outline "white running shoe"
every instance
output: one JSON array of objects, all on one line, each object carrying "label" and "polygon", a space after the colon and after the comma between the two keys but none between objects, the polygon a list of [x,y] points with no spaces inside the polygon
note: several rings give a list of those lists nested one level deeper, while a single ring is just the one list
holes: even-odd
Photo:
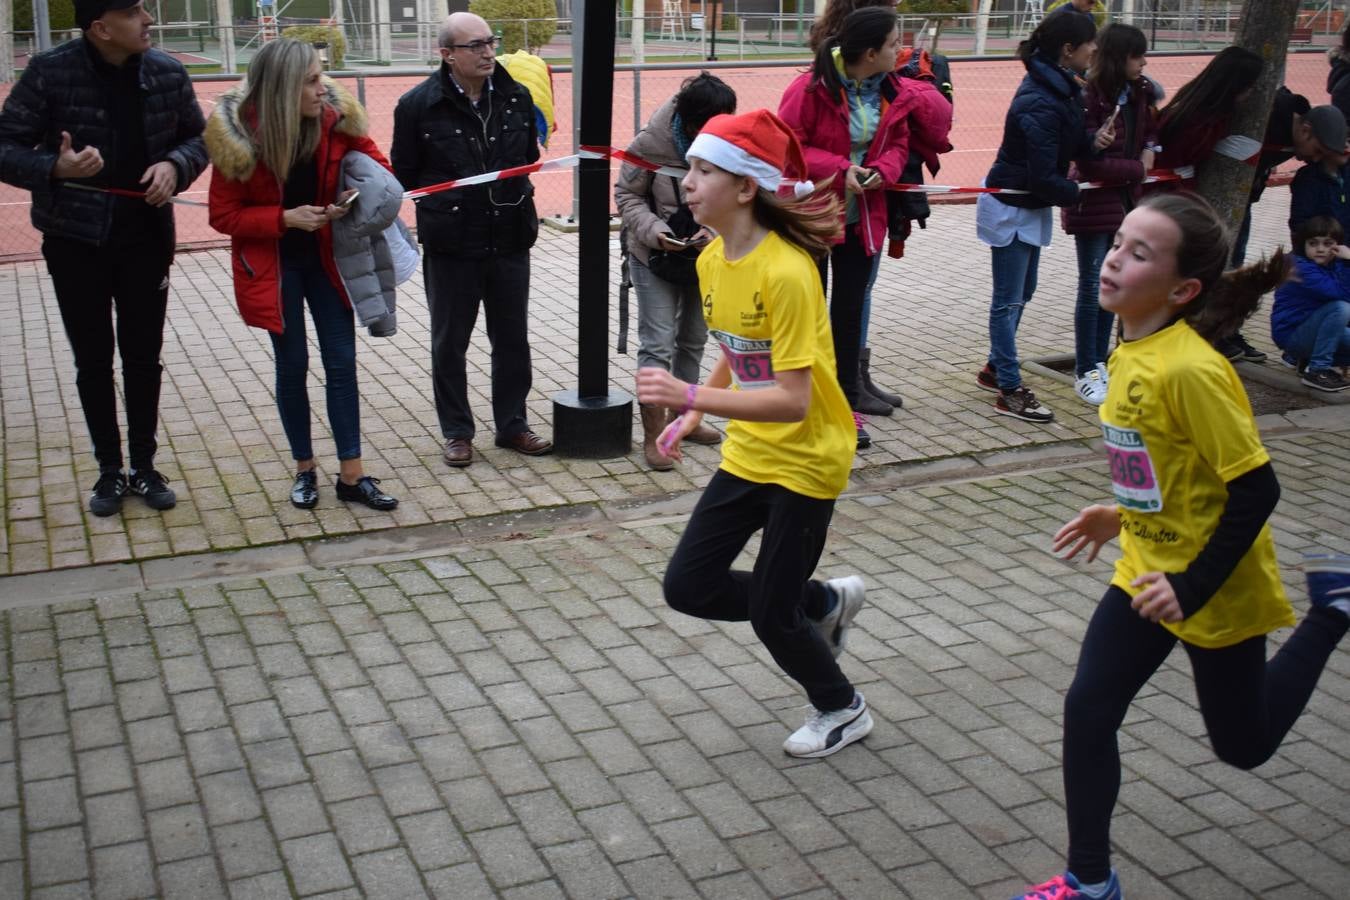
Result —
[{"label": "white running shoe", "polygon": [[837,597],[834,608],[820,620],[811,620],[814,625],[830,647],[834,657],[838,658],[846,647],[848,632],[864,602],[865,594],[865,585],[861,577],[855,575],[827,580],[824,585]]},{"label": "white running shoe", "polygon": [[807,716],[804,725],[789,736],[784,742],[783,749],[789,755],[800,758],[817,758],[830,755],[859,740],[871,732],[874,724],[863,695],[855,692],[854,700],[847,708],[830,712],[823,712],[813,708]]},{"label": "white running shoe", "polygon": [[1075,390],[1079,397],[1095,407],[1103,404],[1106,398],[1107,386],[1098,370],[1094,368],[1075,379]]},{"label": "white running shoe", "polygon": [[1103,386],[1109,389],[1109,373],[1107,365],[1105,362],[1098,362],[1095,367],[1100,376]]}]

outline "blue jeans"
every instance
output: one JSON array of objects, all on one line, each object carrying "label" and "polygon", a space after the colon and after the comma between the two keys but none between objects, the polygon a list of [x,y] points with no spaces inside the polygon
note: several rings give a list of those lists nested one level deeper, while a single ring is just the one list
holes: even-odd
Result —
[{"label": "blue jeans", "polygon": [[872,296],[872,291],[878,277],[880,263],[883,253],[879,250],[872,258],[871,271],[864,295],[862,315],[860,349],[867,348]]},{"label": "blue jeans", "polygon": [[1029,302],[1036,288],[1040,247],[1025,243],[1015,238],[1006,247],[991,247],[992,257],[993,291],[989,321],[991,350],[989,360],[1001,390],[1012,391],[1021,386],[1020,371],[1015,338],[1025,304]]},{"label": "blue jeans", "polygon": [[270,332],[276,360],[276,396],[281,419],[294,459],[300,461],[313,459],[310,406],[306,383],[308,372],[308,345],[305,329],[304,305],[308,301],[323,362],[328,415],[340,461],[361,457],[354,317],[317,258],[302,260],[283,260],[282,305],[284,331],[280,335]]},{"label": "blue jeans", "polygon": [[1100,273],[1104,259],[1112,244],[1113,237],[1111,233],[1074,234],[1078,264],[1078,290],[1075,311],[1075,340],[1076,374],[1080,376],[1093,369],[1095,365],[1106,361],[1114,318],[1113,314],[1102,309],[1099,304]]},{"label": "blue jeans", "polygon": [[639,367],[661,367],[685,382],[696,383],[700,380],[700,366],[707,338],[707,326],[703,315],[698,284],[678,285],[660,278],[635,256],[629,256],[629,271],[638,301],[638,327],[639,345],[637,363]]},{"label": "blue jeans", "polygon": [[1328,301],[1318,308],[1291,333],[1282,349],[1298,359],[1306,359],[1309,371],[1329,369],[1338,366],[1350,365],[1350,301]]}]

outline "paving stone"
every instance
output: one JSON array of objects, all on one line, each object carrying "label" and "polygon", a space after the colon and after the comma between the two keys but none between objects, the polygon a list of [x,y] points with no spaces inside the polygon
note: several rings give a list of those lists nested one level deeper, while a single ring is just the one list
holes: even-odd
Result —
[{"label": "paving stone", "polygon": [[229,718],[218,692],[214,688],[206,690],[192,691],[173,695],[174,708],[182,730],[186,732],[197,731],[223,727],[229,724]]},{"label": "paving stone", "polygon": [[207,815],[208,822],[213,827],[226,824],[251,820],[261,815],[261,808],[252,783],[247,772],[240,769],[198,777],[197,783]]},{"label": "paving stone", "polygon": [[287,868],[297,892],[303,894],[317,893],[326,890],[334,890],[354,885],[350,870],[339,849],[336,838],[331,834],[320,834],[283,841],[281,847]]},{"label": "paving stone", "polygon": [[225,889],[216,870],[216,861],[209,857],[197,857],[196,860],[183,860],[176,862],[161,862],[155,871],[159,877],[159,884],[163,885],[163,896],[168,900],[172,897],[184,900],[208,900],[225,899]]},{"label": "paving stone", "polygon": [[317,787],[326,804],[345,799],[374,793],[374,787],[355,752],[349,750],[308,757],[307,762]]},{"label": "paving stone", "polygon": [[124,791],[119,793],[88,797],[84,802],[86,815],[85,822],[91,845],[97,847],[123,843],[144,838],[144,815],[134,791]]},{"label": "paving stone", "polygon": [[350,856],[396,846],[401,839],[391,820],[384,805],[378,797],[363,797],[336,803],[331,803],[328,808],[340,839],[346,852]]},{"label": "paving stone", "polygon": [[149,847],[144,841],[98,848],[93,851],[93,868],[98,897],[113,900],[125,900],[154,896],[157,892]]},{"label": "paving stone", "polygon": [[233,880],[279,869],[282,864],[276,850],[275,840],[262,819],[212,827],[212,832],[220,863],[226,878]]},{"label": "paving stone", "polygon": [[48,830],[29,834],[27,844],[29,882],[35,887],[88,877],[85,840],[79,827]]},{"label": "paving stone", "polygon": [[206,824],[199,806],[185,805],[168,809],[148,811],[146,818],[149,826],[157,863],[162,863],[210,853],[211,849]]},{"label": "paving stone", "polygon": [[467,837],[491,882],[499,888],[527,883],[547,876],[549,872],[541,859],[531,846],[524,832],[516,825],[470,833]]},{"label": "paving stone", "polygon": [[54,735],[27,739],[19,742],[23,776],[25,780],[35,781],[73,774],[75,770],[74,762],[70,749],[70,740],[66,732]]},{"label": "paving stone", "polygon": [[623,804],[584,810],[577,813],[577,818],[589,831],[606,856],[616,864],[660,853],[660,846],[645,829],[639,819]]},{"label": "paving stone", "polygon": [[137,779],[141,786],[142,796],[147,810],[195,802],[197,797],[194,781],[185,757],[180,756],[141,764],[136,767]]},{"label": "paving stone", "polygon": [[443,808],[431,811],[399,818],[396,823],[407,848],[418,868],[425,872],[468,861],[472,858],[466,843],[461,839],[448,813]]},{"label": "paving stone", "polygon": [[608,862],[598,846],[592,840],[543,848],[541,852],[569,895],[593,898],[620,898],[628,895],[628,890],[617,870]]},{"label": "paving stone", "polygon": [[269,699],[231,707],[229,713],[241,742],[248,743],[271,740],[287,737],[289,733],[276,702]]},{"label": "paving stone", "polygon": [[246,745],[243,749],[254,781],[260,790],[307,780],[310,776],[295,743],[288,738]]},{"label": "paving stone", "polygon": [[412,864],[404,850],[396,848],[355,857],[352,862],[358,881],[368,896],[377,894],[390,897],[411,898],[428,896],[416,869]]},{"label": "paving stone", "polygon": [[30,831],[80,823],[83,817],[80,807],[76,781],[73,776],[42,781],[25,781],[23,787],[25,822]]},{"label": "paving stone", "polygon": [[114,791],[123,791],[134,787],[134,780],[128,755],[125,746],[116,746],[81,752],[79,756],[79,779],[81,793],[87,798],[93,795]]},{"label": "paving stone", "polygon": [[231,900],[289,900],[293,895],[284,872],[276,871],[235,880],[230,883],[230,892]]}]

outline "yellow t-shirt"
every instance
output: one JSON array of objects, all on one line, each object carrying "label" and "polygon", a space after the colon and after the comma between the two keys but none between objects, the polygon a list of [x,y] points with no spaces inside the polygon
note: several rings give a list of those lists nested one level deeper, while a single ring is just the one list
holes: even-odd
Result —
[{"label": "yellow t-shirt", "polygon": [[[1233,366],[1182,320],[1147,337],[1121,344],[1109,361],[1109,389],[1100,414],[1121,526],[1122,553],[1111,582],[1133,596],[1132,580],[1147,571],[1182,572],[1200,552],[1216,528],[1227,497],[1226,483],[1269,462],[1245,392]],[[1163,625],[1187,643],[1206,648],[1225,647],[1294,623],[1294,616],[1279,579],[1273,540],[1267,524],[1217,593],[1194,616]]]},{"label": "yellow t-shirt", "polygon": [[816,264],[805,251],[771,231],[758,246],[737,261],[727,261],[720,236],[699,254],[697,263],[703,310],[711,335],[730,364],[733,390],[752,390],[774,386],[774,373],[811,367],[811,403],[801,422],[780,423],[729,421],[722,452],[722,469],[751,482],[777,484],[800,494],[819,499],[835,499],[846,486],[857,440],[851,410],[838,384],[829,319]]}]

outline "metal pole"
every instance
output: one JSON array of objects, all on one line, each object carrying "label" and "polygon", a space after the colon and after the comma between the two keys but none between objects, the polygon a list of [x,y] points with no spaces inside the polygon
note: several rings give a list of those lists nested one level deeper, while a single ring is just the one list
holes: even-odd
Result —
[{"label": "metal pole", "polygon": [[712,17],[705,16],[705,25],[710,25],[711,29],[711,36],[709,54],[707,58],[710,61],[717,61],[716,50],[717,30],[720,23],[720,4],[719,0],[712,0],[711,4],[713,9]]},{"label": "metal pole", "polygon": [[13,81],[14,65],[13,42],[13,7],[12,0],[0,0],[0,83],[9,83]]},{"label": "metal pole", "polygon": [[218,35],[220,47],[220,57],[222,70],[227,73],[234,73],[237,69],[237,60],[234,35],[233,18],[233,12],[231,0],[215,0],[215,8],[218,21]]},{"label": "metal pole", "polygon": [[[578,169],[580,184],[578,270],[578,388],[554,394],[554,444],[559,455],[595,458],[623,456],[631,450],[632,428],[632,398],[627,393],[609,390],[607,345],[609,312],[610,248],[609,219],[611,178],[609,159],[581,159]],[[579,0],[581,7],[582,54],[576,59],[582,66],[581,74],[573,73],[574,93],[580,95],[579,139],[582,145],[608,146],[611,140],[616,12],[616,0]]]},{"label": "metal pole", "polygon": [[640,68],[644,61],[645,53],[645,0],[633,0],[632,9],[632,22],[630,32],[632,62],[635,67],[633,73],[633,119],[635,136],[641,129],[643,124],[641,110],[641,72]]},{"label": "metal pole", "polygon": [[36,49],[40,52],[51,48],[51,32],[47,0],[32,0],[34,36]]}]

